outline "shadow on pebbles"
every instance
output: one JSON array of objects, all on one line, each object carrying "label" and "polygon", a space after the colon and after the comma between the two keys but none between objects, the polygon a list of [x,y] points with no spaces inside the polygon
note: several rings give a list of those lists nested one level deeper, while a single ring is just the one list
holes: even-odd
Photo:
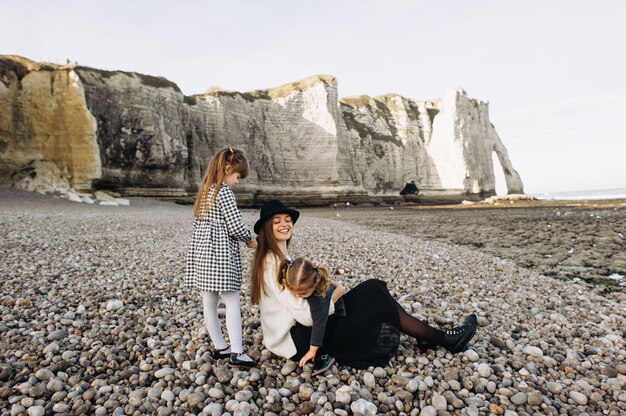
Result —
[{"label": "shadow on pebbles", "polygon": [[[369,278],[385,279],[391,292],[408,311],[440,327],[451,327],[473,312],[478,315],[480,327],[468,350],[454,355],[440,349],[421,352],[412,338],[403,337],[397,354],[386,368],[352,369],[336,364],[325,375],[312,377],[310,365],[301,370],[294,363],[277,358],[263,348],[258,308],[250,303],[248,284],[243,284],[242,303],[245,348],[261,365],[248,371],[239,371],[211,358],[198,295],[183,289],[183,265],[192,225],[192,208],[132,198],[129,207],[83,206],[69,202],[15,194],[0,201],[1,254],[0,267],[0,413],[5,414],[223,415],[278,414],[443,415],[447,414],[568,415],[626,414],[626,347],[626,301],[623,293],[594,294],[587,285],[548,278],[501,259],[462,247],[383,232],[333,220],[302,216],[297,225],[291,255],[320,259],[348,289]],[[242,245],[244,276],[248,279],[251,252]],[[244,221],[250,226],[255,222],[256,212],[244,211]]]}]

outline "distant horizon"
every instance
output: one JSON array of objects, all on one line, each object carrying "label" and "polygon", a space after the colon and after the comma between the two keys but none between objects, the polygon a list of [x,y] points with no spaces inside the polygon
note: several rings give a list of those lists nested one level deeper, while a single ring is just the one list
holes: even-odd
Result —
[{"label": "distant horizon", "polygon": [[593,192],[607,192],[622,191],[626,191],[626,187],[622,188],[615,188],[593,189],[585,189],[565,191],[553,191],[535,192],[532,194],[563,194]]}]

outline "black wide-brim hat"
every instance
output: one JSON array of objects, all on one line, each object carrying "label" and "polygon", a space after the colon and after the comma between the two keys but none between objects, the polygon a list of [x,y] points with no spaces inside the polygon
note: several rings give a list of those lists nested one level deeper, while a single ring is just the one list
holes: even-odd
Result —
[{"label": "black wide-brim hat", "polygon": [[297,210],[289,208],[282,203],[281,201],[277,200],[272,200],[263,204],[260,211],[260,219],[255,223],[254,228],[254,233],[259,234],[261,228],[264,222],[270,219],[277,214],[284,213],[288,214],[291,218],[293,224],[295,224],[300,214]]}]

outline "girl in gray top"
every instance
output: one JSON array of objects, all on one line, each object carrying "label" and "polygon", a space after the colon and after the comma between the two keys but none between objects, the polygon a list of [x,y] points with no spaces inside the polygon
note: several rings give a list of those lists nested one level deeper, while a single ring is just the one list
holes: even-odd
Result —
[{"label": "girl in gray top", "polygon": [[296,296],[306,299],[310,308],[313,322],[313,326],[311,331],[309,351],[300,359],[299,363],[301,367],[309,360],[314,362],[313,376],[328,370],[335,360],[322,347],[325,331],[329,315],[330,303],[331,299],[335,306],[335,315],[340,316],[345,316],[345,309],[342,297],[345,292],[344,287],[339,283],[329,279],[326,269],[317,264],[298,257],[294,260],[286,259],[281,262],[278,278],[279,284],[287,289]]}]

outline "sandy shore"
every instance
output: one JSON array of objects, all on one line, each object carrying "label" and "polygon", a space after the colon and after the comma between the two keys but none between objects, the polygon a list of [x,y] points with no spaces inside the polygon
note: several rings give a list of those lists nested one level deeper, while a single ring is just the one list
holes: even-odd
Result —
[{"label": "sandy shore", "polygon": [[[242,295],[245,345],[250,354],[261,361],[259,368],[239,372],[211,359],[198,296],[182,288],[182,268],[191,228],[191,207],[133,198],[129,207],[88,206],[0,187],[0,285],[0,414],[199,414],[203,415],[294,414],[346,415],[350,414],[429,415],[464,414],[547,415],[624,414],[626,410],[626,295],[621,291],[594,292],[588,283],[549,278],[507,260],[461,245],[454,245],[419,237],[414,226],[404,233],[408,216],[428,225],[429,233],[436,233],[449,221],[434,209],[392,213],[377,223],[374,214],[341,211],[341,218],[331,209],[320,215],[306,209],[298,224],[291,254],[321,259],[349,288],[372,276],[386,280],[392,292],[411,313],[446,328],[475,311],[481,325],[468,351],[453,355],[441,350],[418,351],[412,338],[402,338],[400,351],[387,367],[357,371],[338,365],[324,376],[311,377],[310,368],[296,369],[295,364],[275,357],[263,348],[258,309],[250,305],[247,284]],[[572,224],[589,222],[588,229],[600,228],[611,211],[602,212],[598,220],[561,209],[561,215],[547,211],[535,221],[549,221],[559,234],[565,226],[560,217],[573,218]],[[513,209],[500,217],[495,211],[478,221],[498,229],[513,221]],[[470,233],[469,221],[460,209],[451,222]],[[584,228],[575,228],[552,241],[567,241],[573,232],[580,242]],[[514,226],[504,233],[529,241],[534,232],[518,236]],[[451,237],[456,226],[449,224],[437,239]],[[489,233],[477,225],[474,232],[486,236],[483,250],[490,244]],[[244,211],[244,220],[252,226],[257,212]],[[519,221],[533,222],[532,213],[519,212]],[[242,247],[246,274],[252,255]],[[398,225],[387,225],[397,213]]]}]

